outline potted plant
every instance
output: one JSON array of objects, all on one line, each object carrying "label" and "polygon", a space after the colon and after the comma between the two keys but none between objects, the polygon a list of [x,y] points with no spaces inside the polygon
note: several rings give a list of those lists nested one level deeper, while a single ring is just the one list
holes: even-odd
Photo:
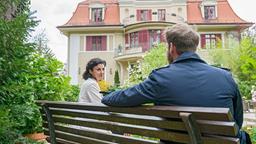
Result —
[{"label": "potted plant", "polygon": [[31,139],[40,141],[45,139],[46,137],[43,132],[42,125],[42,120],[38,106],[34,103],[28,103],[30,104],[13,105],[10,110],[11,118],[14,124],[14,128],[16,129],[24,136]]}]

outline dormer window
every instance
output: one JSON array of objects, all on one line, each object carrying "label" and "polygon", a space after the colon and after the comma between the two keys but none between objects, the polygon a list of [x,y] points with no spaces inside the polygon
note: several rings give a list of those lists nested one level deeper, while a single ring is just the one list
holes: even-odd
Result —
[{"label": "dormer window", "polygon": [[91,3],[89,6],[89,11],[90,9],[89,13],[89,17],[90,21],[95,23],[102,22],[104,21],[105,9],[105,5],[101,3]]},{"label": "dormer window", "polygon": [[215,19],[216,17],[216,12],[214,4],[213,6],[204,6],[204,16],[206,20],[211,19]]},{"label": "dormer window", "polygon": [[94,22],[102,22],[103,20],[103,9],[101,8],[92,8],[91,13],[91,20]]},{"label": "dormer window", "polygon": [[206,0],[202,1],[202,2],[200,6],[201,8],[201,13],[203,17],[205,20],[209,20],[216,19],[218,17],[217,8],[217,0]]}]

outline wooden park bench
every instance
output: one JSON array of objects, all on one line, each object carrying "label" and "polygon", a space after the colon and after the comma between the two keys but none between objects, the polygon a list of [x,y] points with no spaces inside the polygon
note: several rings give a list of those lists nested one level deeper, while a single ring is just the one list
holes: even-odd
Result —
[{"label": "wooden park bench", "polygon": [[167,106],[151,106],[129,107],[110,107],[102,105],[89,104],[85,103],[64,102],[42,101],[37,101],[37,104],[42,107],[41,111],[42,113],[44,132],[48,137],[48,141],[52,144],[60,143],[67,144],[108,144],[112,143],[129,144],[148,144],[163,143],[159,140],[193,144],[239,144],[239,140],[236,136],[238,132],[238,127],[235,123],[229,108],[217,108],[195,107]]}]

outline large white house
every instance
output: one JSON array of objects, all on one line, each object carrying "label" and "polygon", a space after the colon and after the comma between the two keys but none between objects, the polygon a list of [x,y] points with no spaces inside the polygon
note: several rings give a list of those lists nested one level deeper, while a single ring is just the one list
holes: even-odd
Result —
[{"label": "large white house", "polygon": [[80,84],[82,79],[82,73],[84,72],[86,63],[92,58],[97,57],[104,59],[107,63],[105,80],[113,84],[114,80],[114,74],[117,69],[121,82],[128,78],[128,67],[143,57],[144,53],[150,49],[153,45],[164,41],[162,34],[165,28],[179,22],[185,22],[196,27],[200,35],[200,41],[198,53],[203,57],[207,58],[207,49],[215,49],[218,40],[222,42],[222,48],[229,44],[229,38],[240,40],[240,34],[242,30],[252,25],[252,23],[245,21],[238,16],[236,14],[230,6],[227,0],[86,0],[78,4],[78,5],[73,15],[67,23],[57,28],[68,37],[68,73],[72,78],[72,84]]}]

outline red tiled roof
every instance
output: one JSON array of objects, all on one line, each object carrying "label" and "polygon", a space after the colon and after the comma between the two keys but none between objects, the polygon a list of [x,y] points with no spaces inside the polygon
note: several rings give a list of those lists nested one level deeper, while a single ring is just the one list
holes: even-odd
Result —
[{"label": "red tiled roof", "polygon": [[227,0],[217,0],[217,18],[215,19],[209,20],[205,20],[201,12],[200,5],[202,1],[203,0],[188,0],[187,3],[187,22],[191,24],[218,24],[216,23],[225,24],[253,24],[250,22],[248,22],[240,18],[233,10]]},{"label": "red tiled roof", "polygon": [[[77,7],[73,15],[67,23],[62,26],[75,26],[82,25],[80,26],[88,25],[92,25],[94,24],[90,24],[89,15],[89,4],[91,3],[95,3],[95,2],[104,4],[106,8],[104,20],[104,23],[99,24],[102,25],[119,25],[120,23],[119,9],[118,0],[85,0],[87,1],[80,2]],[[99,25],[98,23],[97,25]]]}]

